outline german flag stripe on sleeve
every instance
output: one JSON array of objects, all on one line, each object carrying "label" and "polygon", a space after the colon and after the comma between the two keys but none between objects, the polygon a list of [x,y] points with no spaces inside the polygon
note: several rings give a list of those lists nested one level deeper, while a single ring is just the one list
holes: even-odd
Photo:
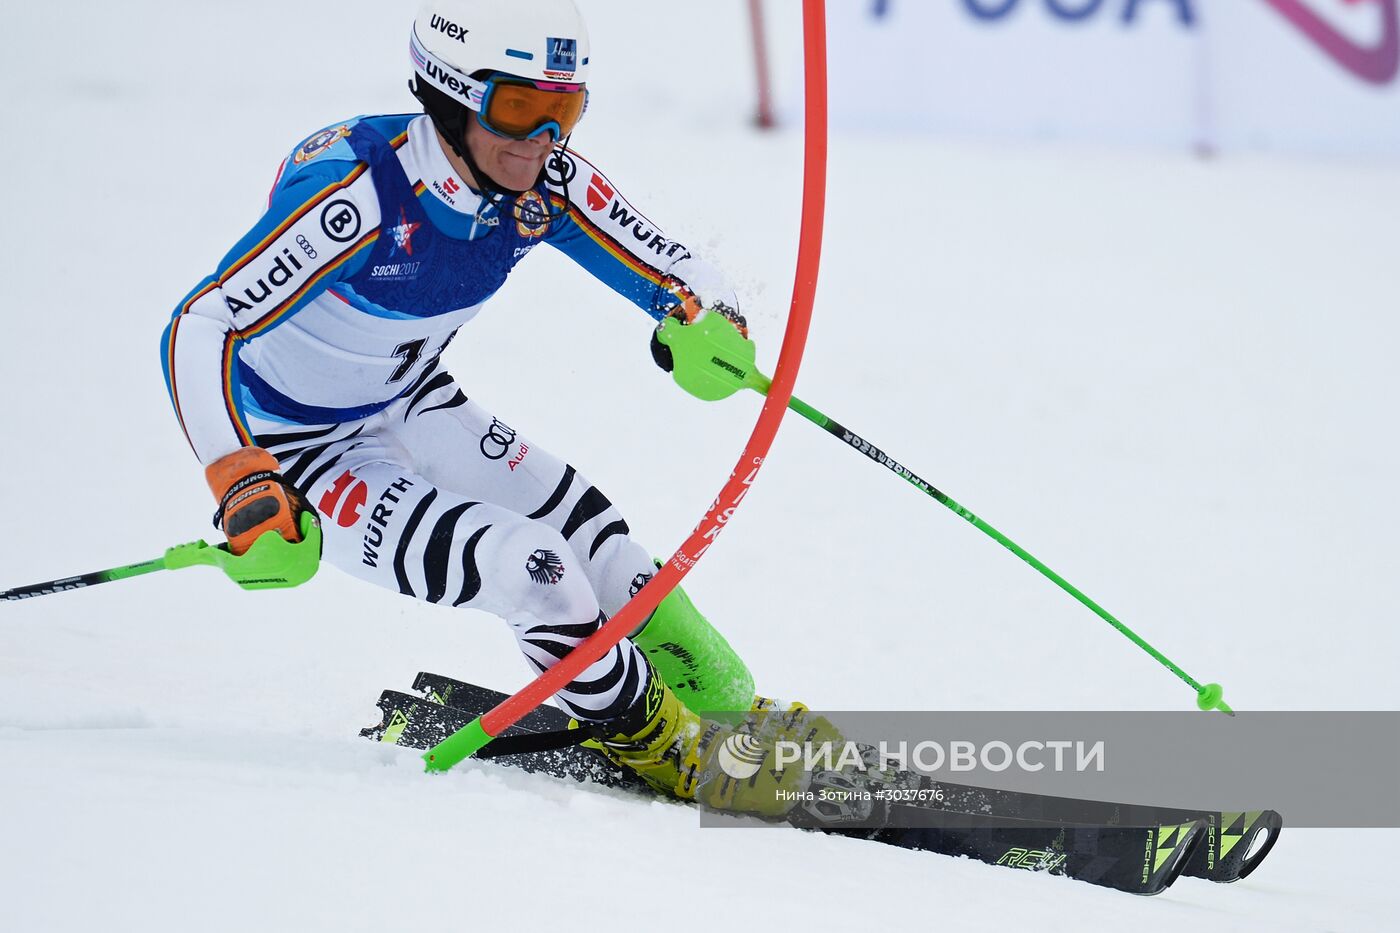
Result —
[{"label": "german flag stripe on sleeve", "polygon": [[561,195],[551,193],[551,200],[555,210],[562,210],[567,207],[568,215],[583,232],[600,247],[635,273],[660,287],[666,278],[662,271],[645,262],[592,222],[577,206],[565,201]]},{"label": "german flag stripe on sleeve", "polygon": [[220,288],[234,328],[246,339],[273,327],[287,311],[305,302],[318,285],[325,286],[331,273],[341,268],[375,238],[379,225],[379,209],[370,178],[359,166],[351,175],[362,179],[355,188],[347,189],[341,184],[329,186],[260,240],[260,250],[248,261],[241,260],[241,271],[230,270],[220,277]]},{"label": "german flag stripe on sleeve", "polygon": [[252,325],[236,332],[239,338],[245,340],[250,339],[272,328],[294,310],[300,301],[322,281],[351,260],[377,240],[379,233],[378,227],[368,233],[338,259],[320,270],[272,310]]},{"label": "german flag stripe on sleeve", "polygon": [[244,419],[237,399],[238,391],[237,381],[234,376],[239,341],[235,334],[230,333],[225,336],[222,364],[225,410],[234,432],[243,446],[254,446],[253,436]]},{"label": "german flag stripe on sleeve", "polygon": [[285,219],[223,272],[217,284],[221,287],[240,272],[247,264],[256,258],[289,229],[314,209],[358,180],[367,170],[367,165],[360,163],[344,179],[326,186]]},{"label": "german flag stripe on sleeve", "polygon": [[166,371],[168,375],[171,398],[179,424],[188,444],[193,448],[193,443],[190,438],[181,406],[177,383],[177,378],[175,362],[175,349],[178,331],[184,312],[183,308],[172,320],[165,350],[166,356]]},{"label": "german flag stripe on sleeve", "polygon": [[193,446],[185,420],[178,385],[179,376],[176,363],[176,350],[178,335],[183,318],[198,301],[217,289],[218,285],[217,280],[212,279],[192,293],[187,299],[178,306],[172,316],[165,348],[165,370],[168,376],[171,399],[177,418],[188,442]]}]

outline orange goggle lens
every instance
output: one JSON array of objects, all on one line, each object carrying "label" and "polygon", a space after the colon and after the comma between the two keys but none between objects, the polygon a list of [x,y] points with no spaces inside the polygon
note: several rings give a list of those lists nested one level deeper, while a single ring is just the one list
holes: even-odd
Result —
[{"label": "orange goggle lens", "polygon": [[544,89],[533,83],[523,83],[499,81],[493,82],[484,101],[481,115],[488,128],[504,136],[520,139],[528,138],[543,130],[557,127],[559,138],[570,135],[582,116],[585,108],[587,93],[583,86],[558,85],[559,89]]}]

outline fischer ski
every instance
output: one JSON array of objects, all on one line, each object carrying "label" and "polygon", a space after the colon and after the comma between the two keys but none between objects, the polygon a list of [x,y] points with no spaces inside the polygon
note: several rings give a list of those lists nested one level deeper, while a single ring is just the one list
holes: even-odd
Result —
[{"label": "fischer ski", "polygon": [[[1039,870],[1138,894],[1156,894],[1168,887],[1188,864],[1198,862],[1202,844],[1211,836],[1208,815],[1138,808],[1137,816],[1155,821],[1138,826],[1107,818],[1085,826],[1114,805],[1015,794],[940,783],[938,803],[887,803],[876,818],[882,828],[869,829],[870,809],[856,815],[828,806],[801,806],[788,817],[791,825],[836,835],[845,835],[909,849],[965,856],[991,864],[1026,870]],[[485,756],[522,770],[653,796],[657,793],[633,774],[578,743],[577,734],[568,734],[568,717],[557,709],[542,706],[485,748]],[[506,698],[503,693],[449,678],[422,672],[413,685],[422,697],[388,690],[380,696],[381,722],[362,731],[364,737],[417,749],[428,748]],[[976,815],[973,826],[929,828],[927,813],[919,820],[919,808]],[[1240,860],[1264,820],[1257,819],[1236,835],[1230,854]],[[817,772],[813,780],[830,786],[860,778],[843,772]],[[919,775],[901,774],[901,790],[910,787],[907,781],[934,783]],[[1225,860],[1218,854],[1209,862],[1218,874]],[[1089,808],[1070,814],[1067,803]],[[862,829],[851,826],[848,820],[859,817]],[[1176,814],[1156,821],[1158,814]],[[1249,862],[1250,871],[1262,855]]]},{"label": "fischer ski", "polygon": [[[1202,820],[1205,825],[1201,838],[1184,867],[1181,874],[1220,883],[1232,883],[1250,875],[1268,855],[1281,833],[1283,818],[1274,810],[1237,811],[1193,810],[1115,803],[990,789],[919,778],[924,790],[936,787],[943,795],[942,809],[965,813],[988,814],[1053,823],[1098,826],[1137,826],[1176,825]],[[424,697],[477,716],[505,698],[502,693],[441,675],[421,671],[414,680],[413,690]],[[568,718],[554,707],[541,707],[520,725],[535,733],[567,728]],[[641,780],[592,753],[588,756],[620,774],[621,785],[649,789]]]}]

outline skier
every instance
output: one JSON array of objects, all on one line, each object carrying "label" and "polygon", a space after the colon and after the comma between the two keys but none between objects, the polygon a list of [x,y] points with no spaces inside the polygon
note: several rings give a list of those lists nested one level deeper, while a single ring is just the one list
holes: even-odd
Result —
[{"label": "skier", "polygon": [[[612,502],[570,465],[469,399],[442,362],[443,351],[524,258],[541,243],[558,249],[657,320],[719,314],[747,339],[734,291],[710,264],[664,233],[620,195],[612,180],[568,146],[588,102],[589,39],[573,0],[431,0],[414,21],[410,47],[421,114],[357,117],[319,130],[293,149],[278,171],[264,216],[175,310],[163,336],[163,371],[176,414],[219,505],[217,519],[237,555],[270,530],[299,543],[319,511],[325,560],[356,577],[435,604],[483,609],[508,621],[529,664],[542,671],[595,631],[650,579],[656,567]],[[732,809],[780,815],[772,786],[738,788],[709,766],[727,731],[690,710],[746,710],[756,701],[748,668],[679,588],[675,589],[639,629],[557,694],[563,709],[598,735],[609,755],[665,791]],[[669,350],[652,337],[657,363],[669,369]]]}]

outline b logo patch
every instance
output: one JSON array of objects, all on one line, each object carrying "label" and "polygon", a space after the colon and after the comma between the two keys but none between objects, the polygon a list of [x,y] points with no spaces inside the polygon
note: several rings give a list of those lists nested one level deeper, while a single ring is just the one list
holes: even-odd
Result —
[{"label": "b logo patch", "polygon": [[336,243],[345,243],[355,239],[359,235],[362,224],[360,212],[353,202],[345,199],[338,199],[327,204],[321,213],[320,221],[321,227],[326,236]]}]

